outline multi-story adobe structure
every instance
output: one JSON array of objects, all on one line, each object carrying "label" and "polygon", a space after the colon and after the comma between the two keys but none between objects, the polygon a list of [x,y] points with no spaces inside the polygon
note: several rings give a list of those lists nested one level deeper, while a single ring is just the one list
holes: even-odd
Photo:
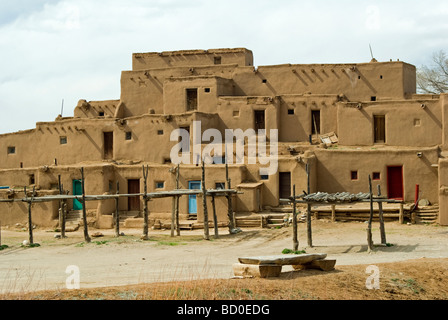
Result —
[{"label": "multi-story adobe structure", "polygon": [[[37,123],[35,129],[0,135],[0,184],[16,191],[16,195],[4,189],[3,197],[22,197],[20,186],[35,187],[41,195],[57,193],[58,175],[69,194],[79,193],[80,166],[86,169],[86,194],[115,193],[118,180],[121,193],[143,192],[142,165],[149,165],[148,191],[174,190],[176,176],[170,153],[177,142],[170,139],[172,131],[180,127],[192,133],[194,121],[200,121],[201,134],[208,129],[217,129],[224,138],[226,129],[266,129],[268,154],[272,147],[271,130],[278,130],[278,171],[269,175],[260,174],[261,164],[247,161],[249,146],[245,143],[245,162],[229,164],[229,175],[233,186],[244,192],[233,197],[235,212],[259,212],[266,206],[279,206],[279,199],[290,196],[293,184],[300,191],[307,189],[306,164],[310,170],[310,187],[312,192],[367,192],[369,174],[389,198],[415,202],[415,186],[419,185],[420,197],[440,205],[438,223],[448,226],[448,161],[445,157],[448,150],[448,100],[446,94],[434,95],[416,94],[416,68],[408,63],[396,61],[343,64],[289,64],[254,67],[252,51],[242,48],[231,49],[197,50],[154,53],[135,53],[132,57],[132,70],[122,72],[120,100],[96,101],[79,100],[72,117],[57,117],[54,121]],[[113,201],[89,201],[85,207],[93,213],[98,227],[113,228],[112,214],[115,210]],[[221,156],[235,157],[222,148],[223,153],[215,155],[213,164],[207,165],[206,188],[220,187],[225,181],[225,165],[221,164]],[[200,188],[201,166],[193,164],[180,164],[180,189]],[[39,225],[53,225],[58,219],[58,201],[35,205],[34,222]],[[8,224],[26,220],[26,207],[21,203],[0,203],[1,224]],[[202,209],[195,196],[185,196],[180,201],[181,218],[194,217],[201,221]],[[171,199],[157,199],[149,203],[150,219],[169,219],[171,215]],[[120,198],[119,206],[122,211],[141,211],[142,205],[140,198]],[[219,221],[226,221],[225,200],[217,199]],[[69,204],[71,208],[80,209],[80,202],[74,201]],[[322,140],[327,133],[330,138]]]}]

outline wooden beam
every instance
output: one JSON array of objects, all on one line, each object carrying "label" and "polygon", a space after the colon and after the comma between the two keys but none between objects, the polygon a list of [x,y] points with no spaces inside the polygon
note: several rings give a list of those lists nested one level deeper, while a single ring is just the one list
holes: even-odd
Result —
[{"label": "wooden beam", "polygon": [[299,242],[298,243],[297,226],[297,215],[296,211],[295,190],[295,183],[293,186],[293,198],[292,202],[293,208],[293,250],[296,251],[298,250]]},{"label": "wooden beam", "polygon": [[205,240],[209,240],[209,227],[208,222],[209,224],[208,217],[207,207],[206,198],[205,177],[205,163],[203,159],[202,162],[202,196],[204,221],[204,238]]}]

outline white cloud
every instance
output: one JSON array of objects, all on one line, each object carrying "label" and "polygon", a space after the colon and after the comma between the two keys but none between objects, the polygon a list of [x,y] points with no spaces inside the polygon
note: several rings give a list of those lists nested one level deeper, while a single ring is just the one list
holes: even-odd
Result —
[{"label": "white cloud", "polygon": [[304,1],[282,0],[276,1],[260,0],[254,1],[158,0],[102,1],[74,0],[16,0],[0,6],[0,111],[3,120],[0,133],[33,128],[36,121],[52,121],[60,111],[60,104],[64,98],[64,116],[72,115],[74,107],[79,99],[95,100],[118,99],[120,95],[120,72],[131,68],[131,53],[136,52],[234,47],[245,47],[253,51],[255,64],[365,62],[370,60],[369,44],[371,44],[375,57],[381,61],[398,58],[417,65],[426,64],[435,50],[448,49],[448,3],[441,1],[420,2],[415,0],[403,2],[381,1]]}]

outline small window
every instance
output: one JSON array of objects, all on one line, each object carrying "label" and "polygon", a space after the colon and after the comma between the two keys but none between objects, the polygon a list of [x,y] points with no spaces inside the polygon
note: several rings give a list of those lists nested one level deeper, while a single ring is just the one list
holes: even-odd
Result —
[{"label": "small window", "polygon": [[373,172],[372,175],[372,179],[375,180],[380,180],[380,172]]},{"label": "small window", "polygon": [[158,130],[157,133],[159,135],[163,135],[164,131],[163,133],[163,130]]},{"label": "small window", "polygon": [[29,177],[29,183],[30,185],[34,185],[35,183],[35,176],[34,174],[30,174]]},{"label": "small window", "polygon": [[421,120],[419,119],[414,119],[414,126],[421,126]]},{"label": "small window", "polygon": [[67,137],[65,136],[61,136],[60,139],[60,144],[67,144]]},{"label": "small window", "polygon": [[171,164],[172,163],[170,158],[164,158],[164,164]]},{"label": "small window", "polygon": [[206,93],[210,93],[211,89],[210,91],[210,88],[205,88],[204,91]]},{"label": "small window", "polygon": [[294,113],[294,109],[288,109],[288,115],[293,115]]},{"label": "small window", "polygon": [[267,83],[267,79],[263,79],[262,82],[263,83]]},{"label": "small window", "polygon": [[213,164],[225,164],[225,156],[213,156]]},{"label": "small window", "polygon": [[358,180],[358,171],[351,171],[351,180]]},{"label": "small window", "polygon": [[7,148],[7,153],[10,154],[15,154],[16,152],[15,146],[11,146]]},{"label": "small window", "polygon": [[239,110],[234,110],[233,113],[233,117],[239,117],[240,113],[239,114]]},{"label": "small window", "polygon": [[358,79],[361,79],[361,76],[358,76]]},{"label": "small window", "polygon": [[222,58],[220,56],[216,56],[215,58],[214,56],[214,64],[217,65],[221,64],[222,62]]},{"label": "small window", "polygon": [[263,180],[268,180],[269,176],[267,175],[260,175],[260,179]]},{"label": "small window", "polygon": [[125,140],[131,140],[132,138],[132,132],[126,132],[125,135]]},{"label": "small window", "polygon": [[376,96],[371,96],[371,101],[376,101]]},{"label": "small window", "polygon": [[380,75],[380,79],[383,79],[383,77],[384,76]]},{"label": "small window", "polygon": [[164,181],[157,181],[155,184],[156,189],[160,189],[164,188]]},{"label": "small window", "polygon": [[105,115],[104,111],[99,111],[99,116],[102,117]]},{"label": "small window", "polygon": [[215,183],[215,189],[225,189],[225,183],[223,182],[219,182]]}]

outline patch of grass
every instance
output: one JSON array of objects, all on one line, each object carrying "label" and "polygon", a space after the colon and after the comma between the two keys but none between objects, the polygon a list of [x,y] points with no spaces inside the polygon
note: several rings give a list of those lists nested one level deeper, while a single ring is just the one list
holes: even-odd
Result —
[{"label": "patch of grass", "polygon": [[22,244],[19,246],[23,247],[27,247],[31,248],[36,247],[40,247],[40,244],[38,243],[31,243],[27,245]]},{"label": "patch of grass", "polygon": [[0,250],[4,250],[4,249],[8,248],[8,245],[0,245]]},{"label": "patch of grass", "polygon": [[285,249],[282,250],[282,253],[285,254],[303,254],[307,252],[304,250],[294,250],[285,248]]},{"label": "patch of grass", "polygon": [[173,241],[158,241],[157,244],[160,245],[174,246],[181,245],[186,245],[186,243],[177,242]]},{"label": "patch of grass", "polygon": [[102,240],[104,241],[94,241],[94,243],[98,245],[107,244],[108,241],[106,240]]}]

